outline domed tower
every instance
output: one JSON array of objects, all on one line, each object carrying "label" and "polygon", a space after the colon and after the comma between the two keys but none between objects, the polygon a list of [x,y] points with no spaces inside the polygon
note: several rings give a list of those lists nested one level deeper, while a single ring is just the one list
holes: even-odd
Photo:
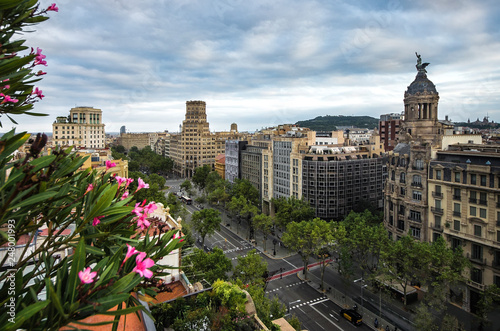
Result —
[{"label": "domed tower", "polygon": [[237,125],[236,123],[232,123],[230,129],[231,132],[234,133],[238,132]]},{"label": "domed tower", "polygon": [[404,121],[401,125],[399,142],[418,141],[422,143],[428,142],[434,145],[439,143],[443,132],[442,127],[438,120],[438,107],[439,95],[433,82],[428,79],[426,68],[430,63],[422,63],[420,55],[416,53],[417,59],[417,74],[414,81],[408,87],[404,95],[404,110],[405,116]]}]

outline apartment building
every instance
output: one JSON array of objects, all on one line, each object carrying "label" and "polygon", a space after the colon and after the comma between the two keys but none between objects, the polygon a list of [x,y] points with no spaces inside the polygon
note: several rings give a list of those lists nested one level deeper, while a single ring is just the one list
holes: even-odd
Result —
[{"label": "apartment building", "polygon": [[102,122],[102,110],[91,107],[75,107],[70,110],[70,116],[58,116],[53,124],[52,139],[53,146],[74,146],[78,148],[85,148],[100,149],[105,148],[105,126]]},{"label": "apartment building", "polygon": [[399,132],[400,123],[404,118],[404,114],[391,113],[389,114],[384,114],[380,116],[379,125],[379,130],[381,141],[384,145],[384,148],[386,152],[393,150],[397,143],[397,139]]}]

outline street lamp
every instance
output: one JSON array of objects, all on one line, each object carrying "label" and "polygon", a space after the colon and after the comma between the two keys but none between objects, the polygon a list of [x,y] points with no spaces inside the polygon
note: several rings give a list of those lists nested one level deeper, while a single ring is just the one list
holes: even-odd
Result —
[{"label": "street lamp", "polygon": [[290,306],[293,304],[301,302],[300,298],[299,300],[293,301],[288,303],[288,306],[287,313],[291,312],[290,311]]},{"label": "street lamp", "polygon": [[[363,295],[363,288],[367,287],[367,285],[366,284],[362,284],[360,289],[361,291],[361,300],[362,310],[360,311],[364,312],[364,307],[363,302],[364,304]],[[352,282],[356,283],[359,282],[361,282],[359,281],[364,282],[364,279],[363,278],[357,279]]]}]

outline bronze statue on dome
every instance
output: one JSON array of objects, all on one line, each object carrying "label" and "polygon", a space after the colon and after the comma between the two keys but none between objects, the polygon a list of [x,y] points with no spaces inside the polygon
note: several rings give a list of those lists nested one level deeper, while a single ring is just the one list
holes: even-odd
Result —
[{"label": "bronze statue on dome", "polygon": [[422,63],[421,55],[419,55],[416,51],[415,53],[417,57],[417,62],[416,67],[418,71],[419,72],[427,73],[425,72],[427,72],[425,68],[431,63]]}]

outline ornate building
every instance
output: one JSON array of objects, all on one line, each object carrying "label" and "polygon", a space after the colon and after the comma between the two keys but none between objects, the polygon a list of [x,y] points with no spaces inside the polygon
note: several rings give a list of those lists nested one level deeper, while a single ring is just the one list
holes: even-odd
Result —
[{"label": "ornate building", "polygon": [[80,148],[97,149],[101,149],[105,148],[105,134],[104,125],[102,122],[102,110],[91,107],[75,107],[70,110],[70,115],[66,117],[64,116],[59,116],[53,124],[53,137],[52,141],[54,146],[74,146]]}]

